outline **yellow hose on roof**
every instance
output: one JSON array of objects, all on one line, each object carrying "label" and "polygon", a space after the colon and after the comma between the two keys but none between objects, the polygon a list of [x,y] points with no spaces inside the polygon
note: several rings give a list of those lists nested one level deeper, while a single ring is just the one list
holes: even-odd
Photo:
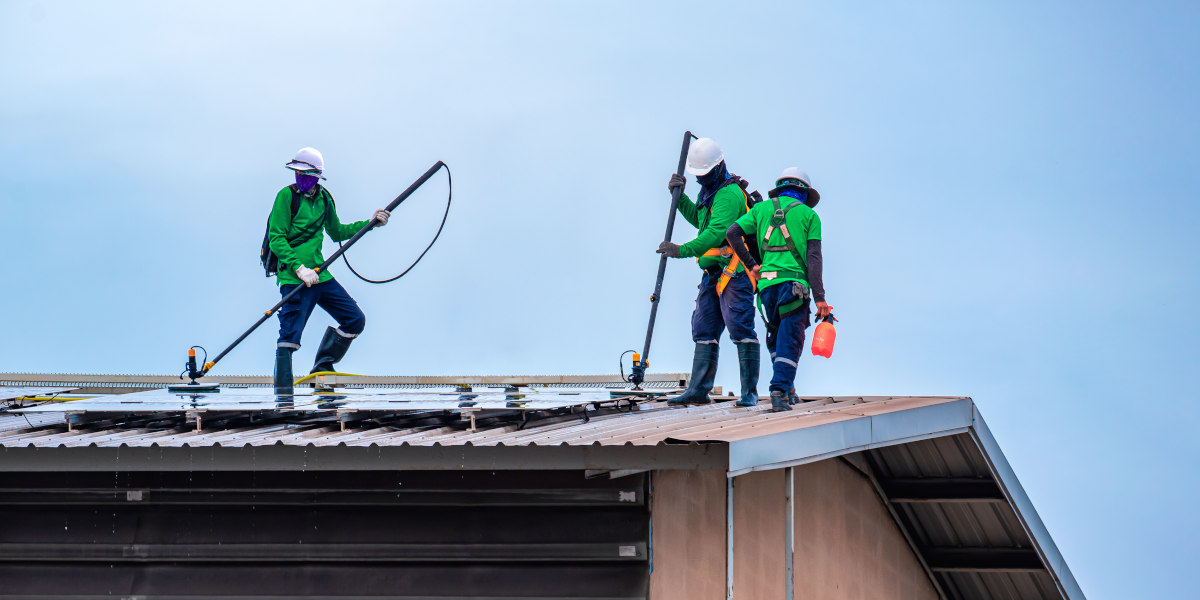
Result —
[{"label": "yellow hose on roof", "polygon": [[346,373],[325,371],[312,373],[299,379],[294,382],[294,385],[299,385],[319,376],[333,375],[342,376],[359,377],[363,375]]}]

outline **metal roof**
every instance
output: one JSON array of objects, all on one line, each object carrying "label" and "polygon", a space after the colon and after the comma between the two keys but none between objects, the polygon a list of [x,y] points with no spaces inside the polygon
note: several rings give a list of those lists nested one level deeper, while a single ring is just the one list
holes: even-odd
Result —
[{"label": "metal roof", "polygon": [[[727,402],[684,408],[669,408],[663,401],[639,403],[633,410],[590,411],[586,418],[578,414],[553,416],[539,420],[498,419],[493,427],[483,423],[473,432],[459,417],[440,411],[421,411],[367,418],[344,430],[336,414],[265,415],[239,414],[223,419],[210,418],[200,431],[183,424],[182,409],[154,414],[104,414],[103,418],[78,423],[69,429],[63,413],[0,413],[0,447],[115,447],[292,446],[497,446],[618,445],[653,446],[665,443],[751,440],[768,435],[960,400],[952,397],[829,397],[814,399],[791,412],[771,413],[767,402],[752,410],[738,409]],[[71,409],[70,402],[60,408]]]},{"label": "metal roof", "polygon": [[61,413],[0,413],[0,471],[210,470],[515,469],[585,469],[617,475],[628,471],[689,468],[723,469],[731,477],[753,471],[781,468],[840,457],[869,477],[934,582],[946,598],[1084,598],[1081,591],[970,397],[816,397],[787,413],[770,413],[765,402],[756,409],[735,408],[730,401],[678,409],[651,398],[625,408],[595,408],[581,414],[548,412],[532,419],[503,413],[478,423],[474,431],[451,411],[427,411],[369,416],[345,425],[336,414],[252,413],[207,420],[199,431],[177,415],[103,415],[68,427]]}]

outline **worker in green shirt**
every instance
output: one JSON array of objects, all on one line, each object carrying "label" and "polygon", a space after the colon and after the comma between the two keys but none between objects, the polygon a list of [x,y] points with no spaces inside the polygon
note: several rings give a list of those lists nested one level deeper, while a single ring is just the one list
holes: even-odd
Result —
[{"label": "worker in green shirt", "polygon": [[[685,219],[699,230],[695,239],[680,245],[665,240],[656,251],[672,258],[696,258],[702,274],[691,323],[692,335],[695,346],[692,374],[687,390],[681,395],[668,401],[672,405],[707,404],[718,366],[719,339],[726,326],[739,354],[741,396],[736,405],[753,407],[759,401],[756,389],[760,366],[760,347],[754,328],[754,283],[727,245],[724,234],[732,223],[746,212],[747,196],[734,175],[728,172],[721,149],[711,138],[700,138],[689,147],[686,171],[696,177],[701,187],[695,202],[681,193],[678,209]],[[685,187],[686,179],[673,173],[669,182],[669,190]]]},{"label": "worker in green shirt", "polygon": [[[758,280],[760,301],[767,323],[767,346],[773,362],[773,375],[770,385],[772,411],[786,411],[799,401],[794,384],[800,355],[804,344],[805,330],[810,324],[811,302],[815,302],[818,320],[832,314],[833,307],[826,303],[822,272],[821,221],[814,209],[820,199],[820,193],[811,186],[808,175],[796,167],[785,170],[769,193],[770,202],[760,202],[728,228],[727,239],[734,251]],[[762,259],[761,265],[752,256],[744,238],[748,234],[757,240]]]},{"label": "worker in green shirt", "polygon": [[[312,372],[332,371],[335,363],[343,358],[352,342],[365,329],[365,316],[355,301],[327,270],[315,270],[325,261],[322,255],[323,231],[334,241],[340,242],[350,238],[371,221],[362,221],[346,224],[340,223],[332,196],[318,181],[325,179],[323,157],[316,149],[306,147],[298,151],[294,159],[285,166],[295,172],[295,184],[284,187],[276,196],[268,222],[267,236],[269,247],[278,259],[279,265],[276,276],[281,295],[286,296],[300,284],[306,287],[291,297],[278,311],[280,329],[277,343],[274,382],[276,394],[291,394],[293,390],[292,353],[299,348],[303,329],[314,308],[320,306],[338,323],[338,327],[328,327],[318,347]],[[380,208],[372,215],[378,226],[385,226],[391,213]]]}]

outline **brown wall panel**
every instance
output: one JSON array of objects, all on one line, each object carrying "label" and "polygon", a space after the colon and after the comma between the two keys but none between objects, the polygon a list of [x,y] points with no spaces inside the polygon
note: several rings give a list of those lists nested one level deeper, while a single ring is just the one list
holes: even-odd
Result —
[{"label": "brown wall panel", "polygon": [[725,599],[726,515],[726,473],[720,470],[654,471],[652,476],[651,517],[652,570],[650,580],[650,600],[721,600]]},{"label": "brown wall panel", "polygon": [[883,503],[865,478],[841,460],[831,459],[795,468],[795,544],[794,565],[795,599],[818,600],[872,600],[882,598],[898,600],[937,600],[938,595]]},{"label": "brown wall panel", "polygon": [[776,470],[749,473],[735,478],[733,495],[734,529],[734,597],[740,599],[756,599],[783,598],[785,593],[785,510],[786,506],[784,470]]}]

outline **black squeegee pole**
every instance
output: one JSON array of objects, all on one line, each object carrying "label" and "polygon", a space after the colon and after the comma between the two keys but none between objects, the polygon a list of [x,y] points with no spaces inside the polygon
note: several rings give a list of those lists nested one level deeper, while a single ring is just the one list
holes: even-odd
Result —
[{"label": "black squeegee pole", "polygon": [[[201,375],[206,374],[225,356],[268,319],[292,297],[306,286],[298,285],[271,308],[264,313],[258,320],[212,360],[204,365]],[[391,212],[445,165],[442,161],[438,161],[387,205],[385,210]],[[348,249],[362,237],[377,225],[377,220],[373,218],[319,266],[315,269],[318,273],[324,271]]]},{"label": "black squeegee pole", "polygon": [[[648,360],[659,301],[668,259],[664,253],[660,259],[654,291],[651,297],[652,306],[649,318],[643,351],[641,357],[643,362],[647,362]],[[672,238],[673,228],[678,206],[682,192],[682,187],[677,187],[672,190],[670,209],[664,239],[668,243]],[[687,156],[691,140],[697,138],[688,130],[684,135],[676,173],[680,176],[684,176]]]}]

